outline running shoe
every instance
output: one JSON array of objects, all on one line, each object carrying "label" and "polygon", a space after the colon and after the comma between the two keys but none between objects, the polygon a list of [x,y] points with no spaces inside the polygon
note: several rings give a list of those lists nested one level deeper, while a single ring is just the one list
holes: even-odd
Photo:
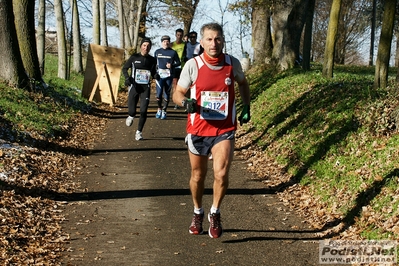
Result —
[{"label": "running shoe", "polygon": [[155,117],[159,119],[160,118],[161,118],[162,111],[160,110],[158,110],[155,116]]},{"label": "running shoe", "polygon": [[166,119],[167,114],[166,111],[162,111],[161,118],[162,119]]},{"label": "running shoe", "polygon": [[210,223],[210,225],[208,233],[211,238],[217,238],[221,237],[222,233],[223,233],[223,229],[222,229],[220,213],[216,214],[217,213],[210,214],[209,212],[208,217],[208,219]]},{"label": "running shoe", "polygon": [[177,105],[175,105],[174,108],[176,110],[181,108]]},{"label": "running shoe", "polygon": [[137,130],[135,135],[135,139],[138,140],[136,141],[143,140],[142,133],[142,132]]},{"label": "running shoe", "polygon": [[126,126],[130,127],[133,123],[134,117],[130,116],[129,115],[126,119]]},{"label": "running shoe", "polygon": [[204,216],[204,214],[195,214],[194,212],[191,224],[189,228],[189,233],[191,234],[198,235],[203,233],[203,229],[202,224]]}]

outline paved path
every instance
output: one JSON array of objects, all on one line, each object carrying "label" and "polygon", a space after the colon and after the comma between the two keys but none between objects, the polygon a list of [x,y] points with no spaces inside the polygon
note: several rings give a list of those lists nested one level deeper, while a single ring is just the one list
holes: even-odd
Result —
[{"label": "paved path", "polygon": [[[127,108],[123,107],[111,117],[106,128],[85,163],[87,165],[79,179],[82,183],[82,190],[73,194],[66,209],[68,221],[63,224],[66,232],[70,234],[70,251],[65,254],[64,265],[239,265],[276,265],[281,266],[318,265],[318,240],[311,229],[281,203],[272,192],[265,189],[261,182],[254,181],[251,174],[245,170],[245,164],[238,157],[234,160],[230,177],[230,187],[222,205],[222,221],[225,231],[220,239],[212,239],[206,234],[198,236],[189,235],[188,230],[193,209],[188,183],[190,169],[186,147],[184,143],[185,131],[185,114],[180,110],[170,110],[167,120],[154,119],[155,107],[150,105],[150,113],[143,133],[144,141],[134,141],[134,133],[137,128],[137,119],[131,127],[126,127],[125,122]],[[209,209],[211,202],[212,161],[210,161],[203,208]],[[208,229],[208,223],[204,222],[204,229]]]}]

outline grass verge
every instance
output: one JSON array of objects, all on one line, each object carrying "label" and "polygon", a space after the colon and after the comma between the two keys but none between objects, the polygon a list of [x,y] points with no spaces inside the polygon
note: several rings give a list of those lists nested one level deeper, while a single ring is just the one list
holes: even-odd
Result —
[{"label": "grass verge", "polygon": [[[399,155],[399,136],[396,126],[398,122],[398,99],[394,82],[395,70],[390,78],[391,88],[372,90],[374,69],[369,67],[361,67],[339,66],[334,69],[334,79],[325,79],[321,74],[321,66],[314,66],[312,71],[307,72],[297,69],[274,75],[267,69],[258,69],[248,72],[253,99],[251,107],[251,123],[244,127],[244,135],[251,135],[251,144],[261,148],[264,155],[276,161],[289,176],[289,180],[275,184],[275,188],[287,192],[289,187],[306,190],[318,205],[311,209],[298,199],[289,203],[294,207],[304,209],[310,219],[319,213],[328,217],[334,217],[333,221],[323,220],[335,224],[344,224],[337,234],[342,234],[350,228],[359,237],[373,239],[397,238],[399,233],[399,211],[397,207],[399,203]],[[265,168],[263,179],[273,179]]]},{"label": "grass verge", "polygon": [[47,138],[51,138],[64,133],[68,130],[66,126],[77,112],[87,111],[90,106],[86,100],[81,97],[81,89],[83,82],[82,74],[72,73],[69,80],[59,79],[54,71],[57,67],[57,58],[50,55],[46,57],[46,73],[43,77],[49,87],[37,86],[34,91],[30,92],[26,90],[9,87],[0,83],[0,113],[2,121],[12,128],[15,135],[28,134],[36,133]]}]

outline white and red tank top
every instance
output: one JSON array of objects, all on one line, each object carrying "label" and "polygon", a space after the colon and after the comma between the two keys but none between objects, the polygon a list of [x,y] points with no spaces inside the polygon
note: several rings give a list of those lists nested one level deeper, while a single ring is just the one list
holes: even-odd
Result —
[{"label": "white and red tank top", "polygon": [[230,56],[225,55],[224,65],[215,69],[211,69],[205,62],[201,55],[194,58],[198,68],[197,78],[190,88],[191,93],[191,97],[196,99],[198,107],[196,113],[188,114],[187,133],[200,136],[217,136],[230,131],[236,130],[237,126],[236,119],[235,94],[234,85],[234,78],[232,61]]}]

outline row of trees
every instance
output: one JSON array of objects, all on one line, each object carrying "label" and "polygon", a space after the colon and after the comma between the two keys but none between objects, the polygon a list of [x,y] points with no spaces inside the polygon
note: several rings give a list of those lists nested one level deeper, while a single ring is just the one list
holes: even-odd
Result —
[{"label": "row of trees", "polygon": [[[287,69],[293,67],[302,56],[302,65],[303,69],[309,69],[311,60],[322,58],[323,66],[323,74],[328,77],[332,77],[334,63],[343,64],[348,57],[351,61],[356,59],[360,41],[367,30],[376,29],[377,10],[381,11],[377,14],[383,14],[384,21],[379,20],[377,25],[381,25],[381,35],[376,64],[376,86],[386,86],[387,72],[390,56],[396,7],[396,0],[375,1],[333,0],[328,1],[302,0],[298,1],[294,0],[286,1],[259,0],[252,2],[252,36],[260,36],[264,33],[265,38],[253,39],[254,45],[254,60],[261,63],[265,60],[274,63],[281,69]],[[374,40],[372,38],[370,51],[371,65],[374,51]],[[324,46],[324,51],[319,48]],[[374,37],[374,32],[370,35]]]},{"label": "row of trees", "polygon": [[[375,86],[386,86],[387,76],[392,43],[397,0],[289,0],[285,1],[269,0],[259,0],[245,1],[228,2],[229,10],[240,16],[240,29],[250,26],[252,32],[253,64],[272,64],[281,70],[292,68],[299,62],[305,70],[310,69],[310,61],[323,61],[323,74],[328,77],[333,77],[333,63],[357,62],[358,58],[360,41],[366,32],[370,32],[370,64],[372,64],[374,55],[374,29],[379,28],[381,32],[376,63],[376,79]],[[26,86],[30,80],[40,81],[44,70],[46,14],[50,11],[56,18],[58,54],[59,61],[58,76],[67,80],[69,71],[83,72],[82,56],[81,19],[91,15],[91,22],[93,43],[108,46],[107,25],[117,26],[120,33],[120,46],[128,50],[137,48],[140,39],[146,36],[147,25],[161,25],[164,18],[173,17],[183,25],[185,33],[190,31],[200,0],[92,0],[91,5],[87,1],[77,0],[64,1],[60,0],[5,0],[0,2],[0,14],[4,19],[0,21],[0,46],[3,59],[0,63],[0,78],[16,86]],[[67,57],[67,46],[73,57],[73,63],[69,64]],[[71,20],[70,24],[66,22],[66,13]],[[35,3],[38,8],[35,14]]]}]

